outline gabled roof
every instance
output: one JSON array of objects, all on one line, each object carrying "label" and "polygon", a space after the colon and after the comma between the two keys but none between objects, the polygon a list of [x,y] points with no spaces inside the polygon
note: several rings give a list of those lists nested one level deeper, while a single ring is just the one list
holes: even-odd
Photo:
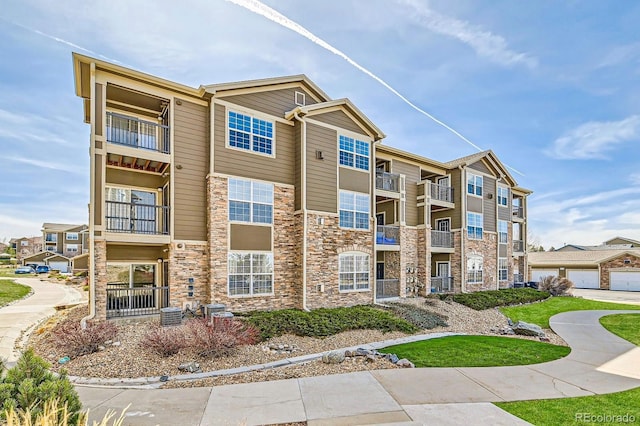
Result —
[{"label": "gabled roof", "polygon": [[304,86],[321,102],[329,101],[332,99],[304,74],[262,79],[249,80],[234,82],[212,84],[200,86],[208,93],[215,94],[219,92],[241,89],[246,89],[270,86],[275,86],[292,83],[299,83]]},{"label": "gabled roof", "polygon": [[486,156],[491,150],[486,150],[456,159],[443,163],[444,166],[451,169],[458,167],[462,165],[466,165],[474,163],[480,160]]},{"label": "gabled roof", "polygon": [[607,243],[610,243],[611,241],[620,240],[625,241],[633,246],[640,246],[640,241],[634,240],[629,238],[616,236],[616,237],[613,238],[608,240],[603,243],[605,245],[611,245]]},{"label": "gabled roof", "polygon": [[43,223],[42,227],[44,231],[58,232],[62,232],[73,229],[78,228],[87,227],[87,225],[77,224],[70,224],[48,223]]},{"label": "gabled roof", "polygon": [[[445,166],[450,169],[456,168],[462,166],[466,166],[475,163],[484,159],[495,169],[499,176],[506,178],[511,186],[516,186],[517,182],[509,172],[502,162],[498,158],[492,150],[486,150],[464,157],[463,157],[444,163]],[[522,192],[529,191],[522,188],[518,188]]]},{"label": "gabled roof", "polygon": [[564,266],[596,266],[601,263],[624,255],[632,255],[640,258],[640,250],[585,250],[575,251],[531,252],[527,254],[527,262],[531,267],[551,265]]},{"label": "gabled roof", "polygon": [[52,259],[58,259],[58,258],[62,260],[69,261],[70,259],[66,256],[48,251],[42,251],[37,253],[26,256],[22,259],[24,263],[25,262],[29,259],[36,258],[42,258],[42,260],[46,260],[48,261]]},{"label": "gabled roof", "polygon": [[365,127],[372,136],[375,141],[383,139],[385,135],[378,127],[347,98],[340,99],[324,102],[303,106],[299,106],[292,110],[285,113],[285,118],[290,119],[296,113],[303,116],[316,114],[320,113],[324,110],[332,109],[338,107],[345,110],[350,114],[360,120],[362,125]]}]

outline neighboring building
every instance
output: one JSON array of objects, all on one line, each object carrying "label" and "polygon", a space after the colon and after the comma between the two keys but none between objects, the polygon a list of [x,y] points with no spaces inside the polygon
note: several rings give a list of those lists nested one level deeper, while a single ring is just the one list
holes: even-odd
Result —
[{"label": "neighboring building", "polygon": [[42,229],[44,246],[43,251],[52,252],[71,258],[84,253],[88,253],[88,225],[48,223],[44,223]]},{"label": "neighboring building", "polygon": [[576,288],[603,289],[634,291],[640,291],[640,242],[632,239],[621,237],[615,237],[596,246],[588,246],[568,244],[552,252],[532,252],[527,255],[530,269],[529,276],[532,281],[538,281],[545,276],[556,276],[565,277],[572,281]]},{"label": "neighboring building", "polygon": [[204,86],[192,88],[74,53],[75,93],[84,99],[84,120],[91,125],[90,151],[91,169],[89,269],[92,308],[98,318],[159,313],[159,308],[194,303],[224,303],[232,311],[290,308],[309,309],[370,303],[381,297],[404,297],[408,292],[463,291],[505,287],[526,270],[526,195],[490,150],[446,164],[380,145],[385,135],[347,99],[332,100],[304,75]]},{"label": "neighboring building", "polygon": [[15,250],[16,259],[18,263],[22,263],[24,258],[29,256],[35,253],[42,251],[42,237],[23,237],[21,238],[12,238],[10,241],[11,248]]}]

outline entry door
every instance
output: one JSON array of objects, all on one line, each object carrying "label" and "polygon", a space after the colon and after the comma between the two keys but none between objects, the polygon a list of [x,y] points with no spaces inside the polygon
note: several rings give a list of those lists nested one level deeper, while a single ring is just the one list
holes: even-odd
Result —
[{"label": "entry door", "polygon": [[453,200],[449,199],[449,192],[450,180],[448,176],[437,179],[439,193],[439,200],[452,202]]},{"label": "entry door", "polygon": [[451,219],[448,218],[444,219],[437,219],[436,222],[436,230],[449,232],[450,230],[450,220]]},{"label": "entry door", "polygon": [[385,269],[384,266],[384,262],[378,262],[376,265],[376,278],[377,280],[381,280],[384,279],[384,273]]},{"label": "entry door", "polygon": [[451,276],[449,274],[450,266],[449,262],[437,262],[436,266],[437,272],[437,276],[440,277],[447,277]]},{"label": "entry door", "polygon": [[385,225],[385,217],[384,213],[380,213],[376,214],[376,222],[378,226],[382,226]]}]

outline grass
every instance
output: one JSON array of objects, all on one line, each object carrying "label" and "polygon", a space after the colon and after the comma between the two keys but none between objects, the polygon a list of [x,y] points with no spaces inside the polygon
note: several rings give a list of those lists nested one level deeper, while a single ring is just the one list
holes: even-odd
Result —
[{"label": "grass", "polygon": [[14,282],[9,280],[0,280],[0,307],[19,299],[25,297],[30,291],[30,287],[25,286]]},{"label": "grass", "polygon": [[614,315],[609,315],[601,318],[600,322],[606,329],[624,339],[629,341],[634,344],[640,346],[640,314],[618,314]]},{"label": "grass", "polygon": [[567,356],[570,351],[568,347],[555,345],[528,340],[504,337],[490,336],[463,336],[453,336],[433,339],[387,347],[379,352],[394,353],[401,358],[406,358],[414,363],[416,367],[481,367],[523,365],[546,362]]},{"label": "grass", "polygon": [[[583,397],[557,399],[494,403],[500,408],[537,426],[583,423],[596,423],[600,425],[609,425],[629,423],[634,423],[640,420],[640,387],[632,390],[609,394]],[[612,417],[607,421],[600,421],[596,418],[585,422],[584,413],[594,416],[622,416],[627,415],[626,421],[622,418],[617,419]],[[630,421],[631,416],[635,417],[635,421]],[[583,415],[582,420],[577,416]]]},{"label": "grass", "polygon": [[29,274],[21,275],[16,275],[15,273],[15,269],[17,268],[11,267],[4,267],[0,268],[0,278],[13,278],[26,277],[30,277],[33,276]]},{"label": "grass", "polygon": [[582,310],[640,310],[640,305],[629,305],[591,300],[572,297],[554,297],[542,302],[524,306],[508,307],[501,308],[500,311],[513,321],[523,321],[536,324],[544,328],[549,328],[549,318],[556,314],[564,312]]},{"label": "grass", "polygon": [[530,288],[514,288],[510,289],[495,290],[456,294],[452,296],[447,295],[443,297],[451,297],[456,302],[464,305],[476,310],[483,310],[499,306],[504,306],[535,302],[536,301],[543,300],[549,297],[549,293],[540,291]]}]

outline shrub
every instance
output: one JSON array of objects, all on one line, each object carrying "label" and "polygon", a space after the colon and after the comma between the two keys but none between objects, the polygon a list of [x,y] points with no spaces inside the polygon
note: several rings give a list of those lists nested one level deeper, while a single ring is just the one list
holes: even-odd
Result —
[{"label": "shrub", "polygon": [[[32,414],[29,408],[25,410],[13,408],[5,411],[7,425],[14,426],[70,426],[74,425],[83,426],[88,426],[88,412],[79,413],[78,418],[75,424],[71,420],[69,411],[66,404],[62,404],[56,399],[45,401],[42,412],[35,416],[35,420],[32,419]],[[93,426],[107,426],[110,424],[113,426],[123,426],[126,411],[129,407],[126,407],[118,418],[115,418],[115,412],[109,409],[104,416],[99,422],[94,419]]]},{"label": "shrub", "polygon": [[182,327],[163,327],[158,325],[147,332],[140,342],[141,346],[161,356],[165,357],[173,355],[177,353],[182,349],[188,345],[184,335],[184,331]]},{"label": "shrub", "polygon": [[115,338],[118,332],[117,326],[112,322],[107,321],[93,322],[87,322],[87,328],[83,329],[78,321],[66,321],[53,330],[53,336],[56,343],[64,350],[66,355],[73,357],[89,354],[98,351],[98,347],[107,341]]},{"label": "shrub", "polygon": [[500,306],[505,306],[526,303],[530,303],[548,298],[550,294],[545,291],[540,291],[530,288],[515,288],[511,289],[493,290],[458,294],[453,295],[453,300],[458,303],[462,304],[476,310],[482,310]]},{"label": "shrub", "polygon": [[185,326],[190,337],[193,345],[196,349],[198,354],[203,357],[215,357],[229,355],[235,350],[237,346],[257,343],[259,334],[257,329],[251,325],[240,320],[227,318],[214,318],[212,322],[207,318],[197,318],[187,321]]},{"label": "shrub", "polygon": [[553,296],[558,296],[567,295],[570,289],[572,289],[574,286],[573,282],[568,279],[563,277],[553,276],[547,276],[542,278],[542,279],[538,286],[539,290],[545,291],[549,293]]},{"label": "shrub", "polygon": [[38,416],[43,414],[47,403],[56,400],[58,409],[57,415],[68,418],[70,424],[77,424],[80,415],[81,403],[76,392],[64,371],[57,378],[48,369],[50,364],[35,355],[32,349],[28,349],[20,358],[15,367],[8,370],[5,377],[0,380],[0,398],[3,417],[7,411],[16,411],[29,414],[32,424]]},{"label": "shrub", "polygon": [[387,308],[397,316],[422,329],[431,329],[440,326],[447,327],[448,325],[443,317],[427,310],[414,305],[401,303],[390,303]]}]

